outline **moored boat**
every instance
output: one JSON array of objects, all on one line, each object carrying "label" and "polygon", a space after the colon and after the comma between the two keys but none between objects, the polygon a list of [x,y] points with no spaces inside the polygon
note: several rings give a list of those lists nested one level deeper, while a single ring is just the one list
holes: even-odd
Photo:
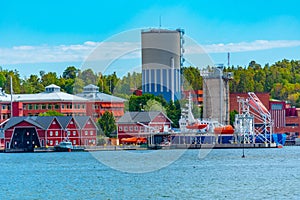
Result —
[{"label": "moored boat", "polygon": [[63,141],[58,144],[59,145],[54,146],[54,151],[59,152],[65,152],[80,151],[84,151],[84,148],[83,147],[73,146],[71,142],[69,141]]}]

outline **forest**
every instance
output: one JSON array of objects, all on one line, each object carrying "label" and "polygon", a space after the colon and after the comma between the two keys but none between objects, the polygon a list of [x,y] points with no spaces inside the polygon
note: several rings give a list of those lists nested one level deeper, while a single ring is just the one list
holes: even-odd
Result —
[{"label": "forest", "polygon": [[[81,70],[73,66],[68,66],[61,75],[54,72],[50,72],[40,71],[38,75],[32,74],[27,77],[21,78],[17,70],[8,70],[0,67],[0,86],[6,93],[10,93],[10,77],[12,77],[13,85],[13,92],[17,94],[20,93],[34,93],[43,92],[45,87],[51,84],[55,84],[61,87],[62,91],[72,94],[82,92],[84,86],[91,84],[97,85],[100,92],[111,94],[122,97],[129,100],[134,90],[141,89],[142,79],[141,73],[134,72],[130,73],[123,77],[118,77],[116,73],[110,74],[105,74],[97,73],[90,69]],[[300,61],[284,59],[271,65],[267,64],[262,65],[252,60],[247,67],[238,66],[224,67],[224,72],[233,72],[235,78],[229,82],[230,86],[230,92],[269,92],[273,99],[289,101],[292,105],[300,107]],[[200,75],[200,68],[190,66],[188,67],[182,67],[182,81],[184,90],[193,89],[195,90],[202,89],[202,78]]]}]

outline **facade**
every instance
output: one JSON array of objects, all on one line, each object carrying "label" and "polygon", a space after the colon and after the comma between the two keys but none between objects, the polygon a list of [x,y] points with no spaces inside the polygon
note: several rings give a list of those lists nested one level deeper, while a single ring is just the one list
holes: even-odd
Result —
[{"label": "facade", "polygon": [[32,116],[30,117],[13,117],[8,120],[4,127],[4,143],[6,149],[25,149],[29,151],[36,147],[45,147],[47,146],[52,147],[67,139],[67,140],[71,141],[73,145],[85,145],[87,146],[96,145],[97,133],[97,127],[94,122],[90,117],[86,116],[62,116],[58,117],[46,116]]},{"label": "facade", "polygon": [[0,96],[0,123],[3,122],[11,117],[11,112],[13,117],[32,116],[37,116],[41,113],[51,110],[59,112],[66,116],[92,116],[95,121],[106,111],[112,112],[117,119],[124,114],[124,101],[126,100],[114,96],[98,92],[99,88],[93,85],[85,86],[83,94],[74,95],[68,94],[60,91],[60,87],[53,84],[46,87],[44,92],[36,94],[12,94],[14,95],[5,94],[1,89]]},{"label": "facade", "polygon": [[167,130],[171,128],[171,121],[164,113],[156,111],[151,111],[149,112],[126,112],[117,122],[118,133],[118,137],[119,139],[132,137],[144,137],[154,133],[162,133]]},{"label": "facade", "polygon": [[124,115],[124,102],[127,100],[118,97],[99,92],[99,87],[91,84],[89,85],[84,87],[84,91],[76,96],[86,99],[88,99],[86,106],[87,111],[87,115],[92,116],[96,119],[100,118],[104,113],[106,111],[112,112],[116,119],[116,120],[120,118],[120,117]]},{"label": "facade", "polygon": [[271,102],[270,100],[270,113],[271,113],[274,125],[274,133],[286,133],[287,135],[287,140],[293,140],[298,137],[300,137],[299,132],[300,134],[300,110],[294,107],[292,107],[284,101],[276,101],[272,100]]},{"label": "facade", "polygon": [[183,37],[184,31],[181,29],[174,30],[158,29],[151,29],[149,30],[144,30],[141,32],[142,48],[142,88],[143,94],[148,93],[156,95],[162,94],[167,101],[181,99],[181,84],[180,71],[183,59],[182,56],[183,48],[182,50],[183,41]]}]

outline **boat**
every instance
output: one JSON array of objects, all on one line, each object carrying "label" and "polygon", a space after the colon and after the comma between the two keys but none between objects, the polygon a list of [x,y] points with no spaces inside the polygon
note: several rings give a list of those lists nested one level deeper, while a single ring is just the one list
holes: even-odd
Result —
[{"label": "boat", "polygon": [[75,146],[72,145],[72,142],[68,141],[63,141],[58,144],[59,145],[54,146],[54,151],[59,152],[69,152],[80,151],[84,151],[84,148],[83,147]]},{"label": "boat", "polygon": [[187,110],[183,109],[182,108],[181,118],[179,119],[179,123],[181,132],[200,133],[206,132],[209,122],[205,121],[202,121],[198,119],[195,119],[193,114],[192,111],[192,101],[191,94],[190,94],[188,99]]},{"label": "boat", "polygon": [[121,141],[123,144],[143,144],[147,143],[147,139],[143,137],[132,137],[128,138],[122,138]]},{"label": "boat", "polygon": [[214,128],[214,133],[217,134],[233,134],[234,132],[234,128],[230,125],[223,125],[225,126],[219,125],[221,126],[218,126]]}]

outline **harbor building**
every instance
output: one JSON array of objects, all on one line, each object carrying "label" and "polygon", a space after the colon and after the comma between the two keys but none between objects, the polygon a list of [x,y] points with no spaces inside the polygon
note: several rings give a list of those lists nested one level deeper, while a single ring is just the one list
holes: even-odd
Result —
[{"label": "harbor building", "polygon": [[203,77],[203,119],[215,120],[222,124],[229,124],[229,103],[230,105],[229,96],[229,86],[228,81],[233,78],[233,74],[229,72],[224,74],[223,67],[215,67],[208,71],[202,71],[201,74]]},{"label": "harbor building", "polygon": [[117,127],[118,137],[121,141],[123,138],[140,137],[149,137],[155,135],[157,136],[162,134],[170,129],[172,121],[162,112],[156,111],[152,111],[148,112],[126,112],[117,122]]},{"label": "harbor building", "polygon": [[148,93],[156,95],[162,95],[168,101],[172,100],[173,101],[181,99],[181,76],[180,71],[183,61],[183,40],[184,30],[182,29],[171,30],[163,29],[151,29],[149,30],[142,30],[141,34],[142,48],[142,90],[143,94]]},{"label": "harbor building", "polygon": [[0,95],[0,123],[4,122],[10,118],[12,113],[12,117],[37,116],[41,113],[51,110],[53,110],[61,113],[65,116],[91,116],[95,121],[101,117],[106,110],[113,113],[116,119],[120,118],[124,113],[124,101],[126,100],[114,96],[98,92],[98,87],[93,85],[89,85],[85,87],[83,93],[76,95],[65,93],[60,91],[60,87],[56,85],[52,84],[46,87],[45,86],[45,91],[40,93],[34,94],[12,94],[14,95],[6,94],[2,89]]},{"label": "harbor building", "polygon": [[31,151],[35,148],[40,147],[52,147],[67,139],[74,145],[82,145],[89,146],[96,145],[97,133],[97,126],[91,118],[87,116],[32,116],[30,117],[13,117],[5,124],[4,129],[4,142],[6,150]]}]

